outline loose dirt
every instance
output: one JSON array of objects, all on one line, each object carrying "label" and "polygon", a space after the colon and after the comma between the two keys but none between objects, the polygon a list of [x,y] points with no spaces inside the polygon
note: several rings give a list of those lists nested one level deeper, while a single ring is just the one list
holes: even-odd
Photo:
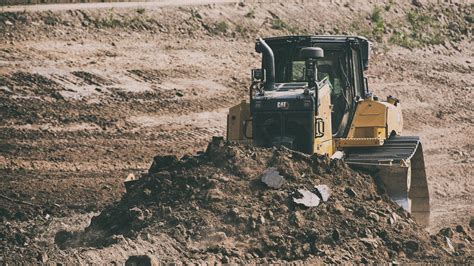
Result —
[{"label": "loose dirt", "polygon": [[[341,161],[294,152],[284,148],[266,149],[232,145],[215,138],[203,155],[197,157],[185,156],[180,160],[171,156],[156,156],[148,173],[130,186],[120,202],[102,211],[83,232],[61,232],[56,235],[56,244],[63,249],[84,246],[104,247],[116,243],[117,237],[135,238],[154,235],[158,232],[171,236],[180,244],[182,262],[214,261],[228,263],[260,263],[301,260],[327,263],[393,261],[423,261],[428,262],[455,261],[464,262],[471,259],[468,254],[471,249],[472,234],[469,228],[459,227],[457,233],[448,227],[438,234],[430,237],[424,229],[418,226],[402,208],[391,201],[375,187],[373,178],[369,175],[354,172]],[[268,168],[275,168],[286,182],[278,189],[269,188],[260,180]],[[312,195],[320,201],[319,205],[307,207],[295,199],[302,198],[302,193]],[[326,185],[328,196],[322,197],[316,186]]]}]

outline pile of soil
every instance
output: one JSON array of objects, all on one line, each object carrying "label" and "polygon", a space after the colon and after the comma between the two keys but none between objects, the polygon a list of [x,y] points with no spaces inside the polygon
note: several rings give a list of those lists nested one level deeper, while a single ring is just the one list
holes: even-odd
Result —
[{"label": "pile of soil", "polygon": [[[131,184],[120,202],[104,210],[100,215],[93,218],[89,227],[83,233],[59,232],[56,236],[56,242],[61,249],[83,246],[105,247],[124,237],[148,239],[153,234],[167,234],[179,242],[184,261],[199,261],[211,259],[222,262],[269,262],[302,260],[335,263],[350,261],[362,262],[383,261],[471,261],[471,229],[460,226],[454,230],[448,228],[432,237],[421,227],[400,207],[388,199],[381,188],[377,188],[372,176],[354,171],[341,161],[315,155],[311,156],[283,148],[270,149],[233,145],[215,137],[202,156],[186,156],[180,159],[172,156],[156,156],[148,174]],[[327,202],[321,199],[318,206],[309,207],[294,202],[303,196],[298,192],[304,189],[323,199],[322,192],[314,188],[318,185],[326,185],[331,190]],[[268,187],[261,179],[266,170],[273,167],[284,179],[283,185],[277,189]]]}]

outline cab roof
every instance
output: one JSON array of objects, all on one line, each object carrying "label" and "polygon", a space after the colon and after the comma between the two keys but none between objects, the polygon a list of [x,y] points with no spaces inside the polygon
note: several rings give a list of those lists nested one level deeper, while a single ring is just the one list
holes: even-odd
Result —
[{"label": "cab roof", "polygon": [[306,36],[284,36],[272,37],[264,38],[265,42],[274,44],[284,42],[306,42],[317,43],[321,42],[334,43],[346,43],[352,40],[357,40],[363,42],[368,42],[367,38],[361,36],[349,35],[308,35]]}]

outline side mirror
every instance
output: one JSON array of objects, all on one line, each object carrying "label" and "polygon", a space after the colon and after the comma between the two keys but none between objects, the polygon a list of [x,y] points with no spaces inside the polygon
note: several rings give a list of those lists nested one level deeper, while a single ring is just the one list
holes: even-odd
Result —
[{"label": "side mirror", "polygon": [[322,48],[318,47],[305,47],[300,50],[300,57],[301,57],[306,60],[307,59],[315,59],[324,58],[324,51]]},{"label": "side mirror", "polygon": [[252,69],[251,71],[251,75],[252,81],[259,81],[263,80],[264,76],[264,69]]}]

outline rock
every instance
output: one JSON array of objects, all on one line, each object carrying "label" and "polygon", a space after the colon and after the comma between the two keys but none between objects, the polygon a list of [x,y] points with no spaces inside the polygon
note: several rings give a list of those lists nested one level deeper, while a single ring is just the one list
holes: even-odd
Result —
[{"label": "rock", "polygon": [[314,187],[318,190],[319,194],[320,192],[321,199],[325,202],[327,201],[331,193],[331,189],[326,185],[319,185]]},{"label": "rock", "polygon": [[423,7],[423,5],[421,1],[419,0],[412,0],[412,5],[413,5],[419,8]]},{"label": "rock", "polygon": [[393,256],[394,254],[396,257],[396,253],[397,255],[401,250],[402,252],[402,247],[401,243],[400,243],[396,241],[395,241],[391,243],[390,247],[389,247],[391,252],[394,252]]},{"label": "rock", "polygon": [[466,244],[462,242],[458,242],[460,243],[457,243],[456,248],[458,250],[463,250],[467,248]]},{"label": "rock", "polygon": [[10,26],[14,24],[10,21],[8,20],[7,20],[4,21],[5,24]]},{"label": "rock", "polygon": [[458,225],[455,227],[455,231],[458,233],[466,233],[466,231],[465,231],[463,226],[462,225]]},{"label": "rock", "polygon": [[470,230],[474,230],[474,218],[471,218],[470,222],[469,223],[469,227],[472,229]]},{"label": "rock", "polygon": [[303,248],[302,246],[303,251],[308,252],[311,250],[311,245],[308,243],[303,244]]},{"label": "rock", "polygon": [[42,263],[46,263],[48,261],[48,257],[47,253],[43,252],[40,252],[37,257],[38,262]]},{"label": "rock", "polygon": [[371,212],[370,214],[369,212],[369,218],[370,218],[376,222],[379,222],[380,218],[379,215],[378,215],[375,213]]},{"label": "rock", "polygon": [[146,188],[143,190],[143,192],[146,196],[150,196],[152,192],[150,189]]},{"label": "rock", "polygon": [[164,214],[168,215],[172,215],[173,211],[173,209],[172,208],[168,206],[169,207],[162,206],[161,212]]},{"label": "rock", "polygon": [[444,239],[444,241],[446,245],[449,252],[452,253],[455,251],[454,247],[451,241],[448,237],[445,236]]},{"label": "rock", "polygon": [[341,203],[337,201],[337,202],[334,203],[333,208],[333,212],[340,215],[344,214],[346,210],[341,204]]},{"label": "rock", "polygon": [[227,240],[227,236],[225,232],[216,232],[209,235],[209,240],[211,240],[213,242],[225,242],[223,241]]},{"label": "rock", "polygon": [[362,233],[364,236],[365,237],[369,238],[373,238],[373,236],[372,231],[368,228],[364,228],[362,232]]},{"label": "rock", "polygon": [[143,233],[143,231],[140,235],[141,239],[142,239],[151,243],[153,243],[154,242],[151,234],[149,233]]},{"label": "rock", "polygon": [[7,87],[5,86],[0,86],[0,90],[10,94],[14,92],[13,91]]},{"label": "rock", "polygon": [[419,251],[420,245],[417,241],[413,240],[409,240],[404,243],[404,247],[407,254],[413,254]]},{"label": "rock", "polygon": [[303,205],[307,207],[315,207],[319,205],[320,201],[319,197],[313,193],[305,189],[298,189],[298,192],[304,197],[300,198],[293,198],[293,200],[295,203]]},{"label": "rock", "polygon": [[346,194],[352,197],[358,196],[357,195],[356,193],[352,188],[348,187],[345,189]]},{"label": "rock", "polygon": [[221,261],[223,264],[227,264],[230,263],[230,258],[227,256],[223,256],[221,260]]},{"label": "rock", "polygon": [[151,174],[156,173],[163,169],[165,169],[170,166],[173,165],[178,162],[178,158],[176,156],[172,155],[169,155],[165,156],[156,156],[153,158],[153,162],[149,170],[150,175]]},{"label": "rock", "polygon": [[355,210],[354,209],[354,213],[357,217],[361,217],[362,218],[367,216],[367,210],[361,205],[362,206],[357,206]]},{"label": "rock", "polygon": [[63,230],[59,230],[55,235],[54,239],[54,243],[61,249],[66,249],[68,246],[68,240],[70,240],[73,236],[74,235],[70,232]]},{"label": "rock", "polygon": [[130,256],[125,263],[126,266],[157,266],[159,265],[159,261],[158,260],[155,256],[151,255],[132,255],[134,256]]},{"label": "rock", "polygon": [[387,222],[391,225],[395,224],[398,220],[400,217],[394,212],[392,212],[390,216],[387,220]]},{"label": "rock", "polygon": [[141,221],[145,220],[145,215],[144,215],[142,210],[141,209],[137,207],[134,207],[129,210],[129,214],[132,220],[136,220]]},{"label": "rock", "polygon": [[391,225],[394,225],[395,224],[395,220],[391,217],[387,218],[387,223]]},{"label": "rock", "polygon": [[444,236],[449,238],[453,238],[452,237],[454,233],[452,229],[448,227],[440,229],[439,233]]},{"label": "rock", "polygon": [[285,179],[280,175],[276,167],[270,167],[265,170],[265,171],[262,176],[261,181],[271,188],[277,189],[281,188],[284,183],[285,183]]},{"label": "rock", "polygon": [[302,227],[305,225],[305,219],[303,215],[300,211],[296,211],[291,218],[292,223],[296,225],[296,226],[301,228]]},{"label": "rock", "polygon": [[338,229],[334,229],[331,236],[333,240],[337,242],[338,241],[339,241],[341,236],[340,233]]},{"label": "rock", "polygon": [[230,181],[230,178],[222,175],[218,175],[217,177],[216,175],[216,179],[220,181],[225,183]]},{"label": "rock", "polygon": [[207,198],[212,201],[219,201],[223,199],[224,199],[224,195],[220,189],[216,188],[212,189],[209,189],[207,194]]},{"label": "rock", "polygon": [[248,220],[250,220],[249,223],[250,228],[255,229],[257,228],[257,224],[255,220],[251,218]]},{"label": "rock", "polygon": [[223,145],[224,147],[224,141],[223,137],[213,136],[211,141],[208,145],[206,150],[204,154],[209,155],[211,159],[212,158],[217,158],[222,159],[222,154],[219,153],[221,152]]},{"label": "rock", "polygon": [[378,245],[377,240],[373,238],[360,238],[359,240],[370,249],[377,249]]},{"label": "rock", "polygon": [[126,243],[126,240],[124,236],[119,234],[120,235],[115,235],[111,236],[108,240],[108,245],[115,244],[121,244]]},{"label": "rock", "polygon": [[344,153],[341,151],[337,151],[329,158],[337,160],[341,160],[344,156]]},{"label": "rock", "polygon": [[234,207],[230,209],[228,213],[231,215],[236,217],[240,215],[240,212],[238,208]]},{"label": "rock", "polygon": [[270,210],[268,210],[267,214],[270,219],[273,219],[274,217],[274,213]]}]

